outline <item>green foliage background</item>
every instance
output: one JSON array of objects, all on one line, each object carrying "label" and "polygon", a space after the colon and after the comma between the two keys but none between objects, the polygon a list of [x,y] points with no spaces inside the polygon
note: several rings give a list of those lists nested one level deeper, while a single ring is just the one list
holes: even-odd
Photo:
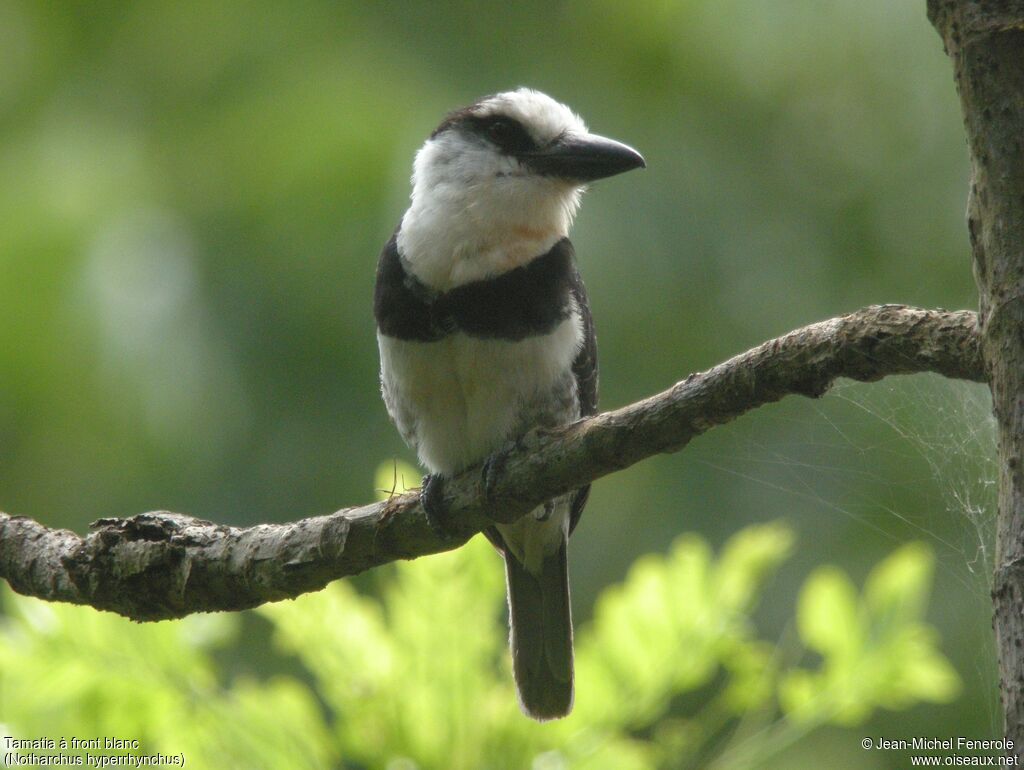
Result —
[{"label": "green foliage background", "polygon": [[[453,553],[377,570],[379,599],[368,598],[343,581],[293,602],[268,605],[257,612],[271,624],[274,648],[300,663],[301,675],[223,677],[214,658],[216,650],[238,640],[240,615],[201,616],[139,627],[113,615],[6,594],[8,618],[0,632],[1,687],[9,735],[54,737],[131,736],[142,743],[136,754],[183,754],[188,766],[202,768],[416,768],[443,770],[482,768],[561,768],[758,767],[778,761],[780,751],[816,728],[830,723],[860,725],[875,708],[899,709],[924,701],[947,703],[960,692],[959,678],[935,647],[936,635],[922,620],[934,561],[927,547],[911,543],[892,554],[870,573],[862,597],[844,573],[834,566],[817,568],[801,589],[796,621],[802,646],[821,655],[813,669],[800,666],[798,649],[788,653],[758,639],[749,616],[770,576],[792,552],[792,530],[777,523],[742,529],[715,557],[699,535],[679,536],[666,556],[645,555],[633,565],[625,581],[601,594],[593,621],[580,628],[576,642],[579,703],[570,718],[544,726],[519,715],[505,648],[502,578],[495,555],[481,537]],[[705,702],[694,714],[674,713],[673,701],[691,693]]]},{"label": "green foliage background", "polygon": [[[165,507],[235,524],[291,519],[367,500],[367,483],[381,459],[408,456],[379,403],[370,298],[376,254],[404,210],[412,154],[446,110],[495,90],[531,84],[569,103],[597,130],[642,149],[650,168],[596,185],[587,196],[573,235],[598,322],[604,406],[623,405],[792,327],[881,301],[959,308],[976,304],[963,221],[967,165],[951,71],[920,4],[872,0],[452,3],[246,2],[43,3],[0,0],[0,417],[0,509],[83,531],[90,520]],[[644,554],[663,554],[681,531],[694,531],[716,549],[743,526],[786,518],[799,543],[752,610],[759,640],[783,649],[798,637],[819,654],[842,653],[827,630],[803,628],[803,602],[836,603],[851,592],[838,573],[821,573],[811,600],[802,592],[818,564],[832,563],[862,586],[871,568],[904,542],[921,541],[935,553],[934,599],[925,617],[963,683],[955,701],[873,712],[856,728],[824,727],[787,746],[779,761],[792,768],[828,755],[837,767],[886,767],[892,758],[859,749],[861,735],[998,735],[999,726],[987,591],[992,514],[991,430],[983,389],[920,377],[841,389],[821,401],[789,400],[713,432],[678,456],[658,458],[598,483],[572,546],[574,605],[579,622],[600,621],[599,595]],[[176,634],[225,634],[209,654],[186,657],[172,634],[152,644],[191,669],[187,681],[227,678],[231,698],[211,707],[257,719],[267,697],[311,736],[317,722],[308,691],[265,677],[281,670],[266,617],[185,623]],[[111,695],[98,688],[80,702],[96,728],[177,735],[168,709],[136,710],[133,723],[101,724]],[[834,674],[813,666],[778,691],[794,712]],[[671,719],[701,714],[706,700],[695,693],[671,703]],[[634,703],[659,714],[658,692],[645,690]],[[351,585],[373,597],[381,588],[371,575]],[[856,632],[860,609],[833,618]],[[73,686],[61,678],[45,685],[57,694]],[[855,722],[857,704],[834,704]],[[501,579],[493,564],[480,580]],[[0,723],[15,706],[3,699]],[[207,737],[232,745],[230,732]]]}]

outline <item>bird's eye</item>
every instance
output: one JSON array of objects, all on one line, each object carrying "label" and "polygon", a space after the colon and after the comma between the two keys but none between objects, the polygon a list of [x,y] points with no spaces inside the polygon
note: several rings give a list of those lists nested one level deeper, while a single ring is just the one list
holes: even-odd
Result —
[{"label": "bird's eye", "polygon": [[509,121],[496,121],[487,127],[487,136],[498,141],[505,139],[511,139],[515,129]]},{"label": "bird's eye", "polygon": [[526,130],[520,123],[513,119],[496,117],[480,121],[478,130],[492,143],[504,152],[513,154],[535,148],[535,143]]},{"label": "bird's eye", "polygon": [[498,119],[489,124],[486,131],[489,138],[499,145],[503,145],[513,140],[516,136],[518,127],[510,121]]}]

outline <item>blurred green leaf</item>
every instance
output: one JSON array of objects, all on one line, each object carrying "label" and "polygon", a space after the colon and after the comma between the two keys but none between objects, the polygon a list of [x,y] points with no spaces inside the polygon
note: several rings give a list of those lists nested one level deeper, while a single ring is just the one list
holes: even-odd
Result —
[{"label": "blurred green leaf", "polygon": [[252,768],[290,768],[314,770],[333,766],[337,759],[337,745],[325,723],[321,708],[312,692],[305,685],[290,679],[276,678],[262,683],[244,678],[233,683],[231,689],[195,703],[192,709],[173,725],[169,725],[164,736],[165,744],[184,754],[188,766],[197,760],[209,766],[245,770]]},{"label": "blurred green leaf", "polygon": [[237,615],[197,615],[182,620],[138,625],[114,614],[63,604],[50,604],[17,596],[5,588],[3,592],[5,616],[0,629],[0,719],[23,735],[41,736],[78,735],[83,737],[110,736],[138,738],[145,746],[170,752],[181,751],[166,741],[175,723],[189,720],[192,699],[214,692],[217,672],[208,651],[228,643],[237,628]]},{"label": "blurred green leaf", "polygon": [[792,531],[780,522],[742,529],[726,543],[719,558],[715,574],[717,599],[734,611],[746,611],[750,609],[765,581],[792,552],[794,537]]},{"label": "blurred green leaf", "polygon": [[[473,768],[481,756],[490,756],[493,742],[502,739],[502,722],[518,723],[516,700],[504,678],[510,674],[495,667],[506,646],[498,615],[503,593],[503,574],[499,560],[483,538],[477,538],[459,550],[396,565],[377,571],[382,593],[380,602],[357,595],[348,583],[338,582],[317,593],[257,610],[275,623],[275,639],[283,649],[297,656],[311,672],[337,718],[338,739],[350,757],[374,767],[384,767],[388,758],[413,757],[422,768]],[[501,767],[513,767],[518,751],[502,761]]]},{"label": "blurred green leaf", "polygon": [[578,685],[577,711],[589,722],[634,729],[650,724],[663,714],[674,696],[706,686],[722,668],[728,673],[725,698],[729,708],[744,710],[762,704],[773,690],[768,655],[754,637],[747,615],[770,573],[788,556],[794,536],[783,524],[770,524],[745,529],[729,540],[716,561],[705,541],[691,534],[677,539],[667,556],[648,555],[637,560],[621,586],[607,589],[598,602],[592,627],[579,633],[577,649]]},{"label": "blurred green leaf", "polygon": [[845,573],[834,567],[820,567],[810,576],[802,589],[797,610],[797,622],[802,640],[808,647],[831,657],[850,657],[863,642],[863,631],[855,588]]},{"label": "blurred green leaf", "polygon": [[919,702],[948,702],[960,692],[960,679],[938,648],[936,633],[923,620],[934,560],[931,550],[919,543],[910,543],[891,554],[874,568],[866,580],[863,595],[859,597],[849,577],[835,567],[821,567],[805,583],[798,603],[798,625],[803,643],[823,656],[818,670],[789,669],[780,682],[780,701],[788,716],[804,722],[833,722],[846,725],[858,725],[877,708],[901,709]]},{"label": "blurred green leaf", "polygon": [[875,566],[865,584],[864,596],[866,608],[877,624],[888,618],[918,618],[922,616],[932,580],[934,561],[931,551],[922,543],[909,543]]}]

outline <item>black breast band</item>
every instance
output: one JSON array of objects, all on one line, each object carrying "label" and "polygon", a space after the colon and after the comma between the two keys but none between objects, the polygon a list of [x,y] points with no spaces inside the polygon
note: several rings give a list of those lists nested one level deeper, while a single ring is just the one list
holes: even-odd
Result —
[{"label": "black breast band", "polygon": [[514,341],[549,333],[572,313],[574,289],[579,282],[571,242],[563,237],[547,252],[527,264],[490,279],[475,281],[442,293],[433,292],[405,269],[398,251],[396,233],[385,246],[378,264],[374,309],[378,329],[383,334],[401,339],[429,342],[439,340],[457,331],[473,337]]}]

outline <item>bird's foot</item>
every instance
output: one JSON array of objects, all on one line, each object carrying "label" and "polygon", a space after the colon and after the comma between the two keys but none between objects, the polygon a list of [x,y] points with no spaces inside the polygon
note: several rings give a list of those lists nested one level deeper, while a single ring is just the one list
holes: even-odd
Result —
[{"label": "bird's foot", "polygon": [[551,516],[555,508],[555,501],[551,500],[547,501],[534,512],[534,518],[539,521],[547,521]]},{"label": "bird's foot", "polygon": [[442,540],[448,541],[454,539],[454,534],[445,527],[442,520],[446,512],[443,490],[444,478],[439,474],[429,474],[423,477],[421,488],[421,501],[427,522],[433,532]]},{"label": "bird's foot", "polygon": [[488,456],[484,461],[482,467],[481,472],[485,495],[487,499],[491,498],[503,472],[507,460],[507,456],[505,452],[499,451]]}]

